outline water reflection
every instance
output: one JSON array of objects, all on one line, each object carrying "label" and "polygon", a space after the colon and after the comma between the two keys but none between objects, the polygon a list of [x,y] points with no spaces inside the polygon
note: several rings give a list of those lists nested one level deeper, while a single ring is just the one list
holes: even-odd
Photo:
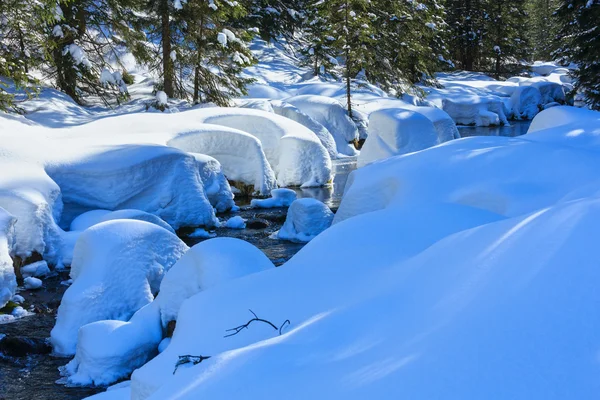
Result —
[{"label": "water reflection", "polygon": [[458,126],[461,137],[482,136],[499,136],[514,137],[526,134],[532,121],[510,121],[510,125],[506,126],[487,127],[465,126]]}]

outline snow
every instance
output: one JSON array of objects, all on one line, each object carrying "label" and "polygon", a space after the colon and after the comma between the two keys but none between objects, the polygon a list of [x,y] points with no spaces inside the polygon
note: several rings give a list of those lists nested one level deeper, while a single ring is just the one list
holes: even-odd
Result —
[{"label": "snow", "polygon": [[439,144],[438,133],[430,119],[417,112],[406,109],[391,108],[393,109],[384,109],[371,113],[369,119],[369,134],[358,157],[357,165],[360,167],[377,160],[421,150]]},{"label": "snow", "polygon": [[164,106],[168,104],[168,98],[167,94],[163,91],[157,91],[156,96],[156,100],[158,104]]},{"label": "snow", "polygon": [[290,189],[275,189],[271,191],[271,197],[266,199],[251,199],[251,207],[256,208],[268,208],[285,207],[289,207],[296,198],[296,192]]},{"label": "snow", "polygon": [[275,238],[297,242],[308,242],[314,238],[330,226],[333,220],[334,216],[333,212],[323,203],[318,200],[311,198],[302,198],[296,200],[290,205],[285,222],[281,229],[273,235]]},{"label": "snow", "polygon": [[209,232],[202,228],[198,228],[187,237],[194,238],[211,238],[216,236],[216,234],[213,234]]},{"label": "snow", "polygon": [[220,226],[231,229],[245,229],[246,225],[245,222],[247,221],[240,216],[233,216],[235,217],[230,218],[224,223]]},{"label": "snow", "polygon": [[552,62],[535,61],[531,66],[531,70],[535,73],[542,76],[546,76],[550,75],[553,71],[560,67],[554,63]]},{"label": "snow", "polygon": [[198,122],[220,125],[245,131],[260,140],[265,155],[277,177],[277,181],[280,186],[321,186],[327,183],[331,178],[331,160],[326,150],[313,132],[295,121],[270,113],[259,110],[240,108],[222,108],[212,107],[190,111],[196,117]]},{"label": "snow", "polygon": [[13,244],[14,225],[16,221],[14,217],[7,212],[2,208],[0,208],[0,308],[4,307],[9,300],[15,295],[17,284],[11,257]]},{"label": "snow", "polygon": [[88,324],[79,329],[76,357],[61,371],[71,384],[90,384],[103,385],[110,384],[127,376],[155,355],[165,340],[162,335],[163,329],[167,327],[168,322],[176,319],[181,303],[198,292],[214,287],[250,274],[274,268],[274,266],[262,252],[242,240],[229,238],[220,238],[203,242],[190,249],[166,274],[160,285],[160,292],[154,301],[137,311],[128,322],[113,320],[104,320]]},{"label": "snow", "polygon": [[514,89],[511,95],[511,102],[513,107],[512,112],[513,118],[531,120],[538,114],[542,106],[542,97],[539,89],[533,86],[521,86],[514,88]]},{"label": "snow", "polygon": [[350,143],[358,139],[358,131],[356,125],[348,115],[346,109],[335,99],[323,96],[311,95],[302,95],[284,99],[287,103],[291,104],[324,126],[332,135],[335,141],[338,152],[344,155],[352,156],[358,153]]},{"label": "snow", "polygon": [[321,143],[326,149],[330,157],[334,159],[338,158],[338,152],[336,143],[331,133],[328,129],[311,117],[300,110],[296,107],[284,101],[276,100],[272,100],[270,103],[273,112],[277,114],[293,120],[301,124],[311,130],[319,139]]},{"label": "snow", "polygon": [[46,261],[39,261],[20,267],[20,271],[23,278],[32,277],[42,277],[47,275],[51,272]]},{"label": "snow", "polygon": [[126,321],[139,309],[152,301],[157,292],[163,276],[176,261],[189,249],[177,236],[165,229],[145,221],[125,220],[112,220],[95,225],[82,233],[75,246],[70,275],[74,282],[65,292],[58,311],[56,324],[51,333],[51,340],[55,353],[65,355],[75,354],[78,328],[89,323],[107,319]]},{"label": "snow", "polygon": [[206,124],[192,131],[181,134],[168,141],[168,145],[187,152],[200,153],[211,156],[218,160],[222,168],[223,173],[229,180],[238,181],[253,186],[256,193],[266,195],[277,186],[275,175],[265,155],[261,142],[257,137],[240,130],[217,125]]},{"label": "snow", "polygon": [[43,283],[40,279],[33,277],[27,277],[25,278],[24,279],[24,288],[26,289],[33,290],[41,288]]},{"label": "snow", "polygon": [[[598,386],[597,329],[600,323],[595,311],[599,296],[595,283],[600,277],[595,261],[600,255],[592,239],[600,235],[600,200],[597,189],[600,148],[577,148],[581,137],[593,143],[598,134],[598,113],[585,114],[561,106],[538,114],[542,122],[564,114],[565,125],[529,133],[522,138],[478,137],[455,140],[418,152],[374,163],[353,172],[333,226],[316,237],[286,264],[201,291],[184,301],[179,310],[174,334],[168,347],[131,376],[131,400],[154,399],[233,398],[241,393],[250,398],[261,398],[285,391],[292,399],[321,398],[513,398],[516,393],[524,398],[594,398]],[[211,356],[196,366],[181,366],[174,375],[175,362],[183,354]],[[256,321],[235,335],[227,336],[231,329],[254,318],[247,309],[281,329]],[[349,252],[349,244],[361,247]]]},{"label": "snow", "polygon": [[121,219],[130,219],[144,221],[154,224],[174,233],[175,232],[172,227],[155,215],[147,213],[143,211],[130,209],[126,209],[115,211],[105,210],[93,210],[82,214],[76,217],[70,224],[70,231],[83,231],[93,226],[106,221]]}]

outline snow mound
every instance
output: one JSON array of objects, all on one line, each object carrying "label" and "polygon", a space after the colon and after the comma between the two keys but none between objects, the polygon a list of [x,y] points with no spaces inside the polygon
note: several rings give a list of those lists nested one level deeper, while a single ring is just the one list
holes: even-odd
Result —
[{"label": "snow mound", "polygon": [[556,64],[551,62],[547,62],[535,61],[531,67],[530,67],[532,71],[533,72],[538,75],[544,76],[548,76],[549,75],[555,70],[559,68]]},{"label": "snow mound", "polygon": [[285,99],[287,103],[291,104],[324,126],[332,135],[336,143],[337,151],[341,154],[351,156],[356,155],[357,151],[350,143],[358,139],[359,135],[356,125],[348,115],[346,109],[335,99],[329,97],[313,95],[301,95]]},{"label": "snow mound", "polygon": [[183,226],[214,225],[216,221],[211,205],[206,196],[203,183],[199,175],[199,166],[194,157],[171,147],[148,145],[124,145],[88,149],[88,154],[77,158],[68,163],[52,164],[46,167],[48,174],[60,186],[65,207],[62,217],[62,224],[70,223],[73,215],[92,209],[136,209],[157,215],[175,229]]},{"label": "snow mound", "polygon": [[508,125],[508,121],[506,115],[507,111],[504,103],[499,97],[493,96],[484,97],[457,99],[444,98],[442,104],[443,110],[448,113],[457,124],[466,125],[487,126]]},{"label": "snow mound", "polygon": [[235,216],[233,217],[228,219],[225,223],[221,224],[221,227],[223,227],[231,229],[245,229],[246,225],[245,222],[247,221],[240,216]]},{"label": "snow mound", "polygon": [[156,355],[159,345],[163,340],[163,332],[170,321],[177,320],[177,315],[182,302],[200,291],[221,285],[231,280],[275,267],[260,250],[245,241],[229,238],[220,238],[203,242],[190,249],[166,274],[161,283],[159,293],[154,301],[137,311],[129,321],[105,320],[84,325],[79,331],[76,356],[63,370],[70,384],[87,385],[91,384],[102,385],[110,384],[125,377]]},{"label": "snow mound", "polygon": [[246,97],[250,98],[261,99],[261,98],[266,99],[280,100],[289,97],[289,93],[282,90],[269,85],[263,84],[252,84],[247,87],[248,94]]},{"label": "snow mound", "polygon": [[47,275],[51,272],[46,261],[39,261],[21,267],[20,272],[23,278],[32,277],[42,277]]},{"label": "snow mound", "polygon": [[322,144],[326,149],[331,158],[334,159],[338,158],[338,153],[335,140],[330,132],[321,124],[311,117],[292,105],[283,101],[275,100],[271,102],[272,108],[275,113],[295,121],[306,127],[316,134]]},{"label": "snow mound", "polygon": [[172,233],[158,226],[144,221],[124,220],[113,220],[93,226],[82,233],[75,246],[72,266],[70,275],[74,282],[65,293],[58,311],[56,324],[51,333],[51,340],[55,353],[67,355],[75,354],[78,329],[88,323],[106,319],[112,319],[126,321],[139,309],[152,301],[166,272],[188,249],[186,245]]},{"label": "snow mound", "polygon": [[566,100],[566,95],[564,86],[562,84],[554,82],[550,82],[542,78],[544,80],[531,79],[527,81],[519,83],[522,85],[532,86],[538,89],[540,93],[542,98],[541,102],[544,105],[555,102],[561,104],[565,104]]},{"label": "snow mound", "polygon": [[247,132],[259,139],[266,157],[276,174],[279,185],[284,186],[323,186],[331,179],[331,160],[326,150],[313,132],[299,123],[278,115],[258,110],[238,108],[207,108],[190,111],[200,122],[225,126]]},{"label": "snow mound", "polygon": [[0,308],[4,307],[9,300],[15,295],[17,284],[12,262],[11,255],[13,250],[14,228],[16,221],[15,217],[8,213],[4,209],[0,208]]},{"label": "snow mound", "polygon": [[513,118],[529,120],[534,118],[539,112],[542,107],[542,96],[539,90],[533,86],[520,86],[513,89],[511,96],[512,114]]},{"label": "snow mound", "polygon": [[290,189],[275,189],[271,191],[271,197],[266,199],[251,199],[251,207],[256,208],[266,208],[285,207],[289,207],[296,198],[297,196],[296,192]]},{"label": "snow mound", "polygon": [[199,153],[211,156],[218,160],[227,179],[242,182],[248,185],[252,185],[257,193],[265,195],[277,187],[275,175],[264,153],[261,143],[255,136],[237,129],[207,124],[196,130],[180,134],[168,141],[168,145],[192,153]]},{"label": "snow mound", "polygon": [[369,134],[358,157],[357,165],[360,167],[377,160],[421,150],[436,145],[440,143],[437,132],[432,122],[420,113],[405,109],[394,108],[376,111],[370,114],[369,121]]},{"label": "snow mound", "polygon": [[323,203],[318,200],[311,198],[303,198],[294,201],[289,208],[284,225],[274,236],[280,239],[296,242],[308,242],[329,227],[333,221],[334,215],[332,211]]},{"label": "snow mound", "polygon": [[155,215],[147,213],[143,211],[130,209],[125,209],[123,210],[114,211],[104,210],[93,210],[80,215],[71,222],[70,231],[83,231],[91,227],[100,223],[113,220],[126,219],[145,221],[161,227],[173,233],[176,233],[171,226]]},{"label": "snow mound", "polygon": [[160,307],[162,324],[165,328],[169,321],[177,320],[178,311],[183,301],[201,291],[223,284],[228,281],[261,271],[274,268],[273,264],[262,252],[252,245],[242,240],[233,238],[215,238],[199,243],[193,247],[176,263],[163,280],[160,287],[160,293],[156,300]]}]

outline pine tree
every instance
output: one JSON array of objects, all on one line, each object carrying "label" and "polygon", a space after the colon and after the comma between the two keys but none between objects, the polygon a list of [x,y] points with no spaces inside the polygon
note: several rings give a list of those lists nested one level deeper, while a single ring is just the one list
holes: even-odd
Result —
[{"label": "pine tree", "polygon": [[470,71],[479,68],[484,39],[486,35],[486,24],[489,16],[486,12],[487,0],[448,0],[446,3],[447,16],[446,21],[449,28],[449,47],[452,51],[451,58],[458,68]]},{"label": "pine tree", "polygon": [[254,27],[259,29],[260,35],[265,41],[275,40],[282,36],[288,39],[293,39],[296,32],[300,29],[304,16],[302,11],[306,8],[307,0],[243,0],[242,4],[247,11],[246,16],[243,21],[244,26],[250,28]]},{"label": "pine tree", "polygon": [[328,21],[327,14],[327,5],[325,0],[312,0],[307,5],[304,14],[303,46],[301,52],[303,58],[302,65],[311,67],[315,76],[319,76],[325,74],[335,75],[334,69],[338,64],[336,51],[332,46],[337,38],[333,37],[335,33]]},{"label": "pine tree", "polygon": [[182,72],[179,84],[179,92],[184,95],[189,91],[184,84],[186,79],[189,75],[188,70],[193,76],[192,99],[194,103],[211,102],[221,106],[229,106],[230,99],[246,93],[245,86],[252,81],[242,76],[242,70],[256,61],[247,46],[253,34],[249,30],[233,28],[234,23],[245,16],[245,10],[239,3],[199,0],[186,0],[175,16],[182,27],[174,49],[175,55],[172,59],[178,69]]},{"label": "pine tree", "polygon": [[549,60],[553,57],[551,55],[552,49],[552,40],[548,39],[556,36],[558,27],[555,19],[553,15],[558,5],[557,0],[529,0],[526,4],[527,12],[529,16],[528,21],[529,30],[528,35],[531,51],[530,61],[541,60]]},{"label": "pine tree", "polygon": [[44,58],[43,47],[44,42],[43,29],[47,22],[53,19],[53,12],[56,2],[49,0],[34,2],[26,2],[19,0],[2,0],[0,4],[0,76],[9,80],[8,83],[0,79],[0,110],[15,109],[15,92],[7,89],[11,83],[28,97],[37,93],[36,81],[29,76],[30,69],[40,66]]},{"label": "pine tree", "polygon": [[593,109],[600,109],[600,64],[597,59],[600,52],[600,31],[597,26],[600,19],[600,0],[562,0],[556,13],[556,17],[560,24],[561,28],[556,39],[557,49],[554,55],[556,60],[563,64],[575,63],[577,68],[573,73],[575,80],[574,90],[584,93],[586,104]]},{"label": "pine tree", "polygon": [[486,58],[494,60],[493,65],[490,66],[497,80],[504,73],[514,73],[522,69],[522,62],[525,61],[529,53],[527,37],[527,14],[521,0],[496,0],[489,4],[488,12],[489,18],[487,19],[489,26],[487,29],[488,35],[485,41],[486,46],[484,47]]}]

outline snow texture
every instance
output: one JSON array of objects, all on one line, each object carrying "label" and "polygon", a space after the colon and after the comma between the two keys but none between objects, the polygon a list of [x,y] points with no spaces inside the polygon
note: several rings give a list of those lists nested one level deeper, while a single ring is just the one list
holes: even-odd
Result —
[{"label": "snow texture", "polygon": [[297,197],[296,192],[290,189],[276,189],[271,191],[271,197],[266,199],[251,199],[251,207],[256,208],[268,208],[285,207],[289,207],[296,198]]},{"label": "snow texture", "polygon": [[9,300],[15,295],[17,284],[11,257],[13,245],[14,226],[16,219],[2,208],[0,208],[0,308],[4,307]]},{"label": "snow texture", "polygon": [[58,311],[56,324],[51,333],[51,341],[56,354],[70,355],[75,354],[78,329],[88,323],[108,319],[127,321],[139,309],[152,301],[157,293],[162,278],[172,265],[189,249],[177,236],[165,229],[145,221],[123,220],[115,220],[98,224],[83,232],[76,243],[70,275],[74,282],[65,292]]},{"label": "snow texture", "polygon": [[333,221],[334,215],[327,205],[313,198],[302,198],[294,201],[289,208],[284,225],[274,236],[280,239],[303,243],[308,242],[329,227]]}]

